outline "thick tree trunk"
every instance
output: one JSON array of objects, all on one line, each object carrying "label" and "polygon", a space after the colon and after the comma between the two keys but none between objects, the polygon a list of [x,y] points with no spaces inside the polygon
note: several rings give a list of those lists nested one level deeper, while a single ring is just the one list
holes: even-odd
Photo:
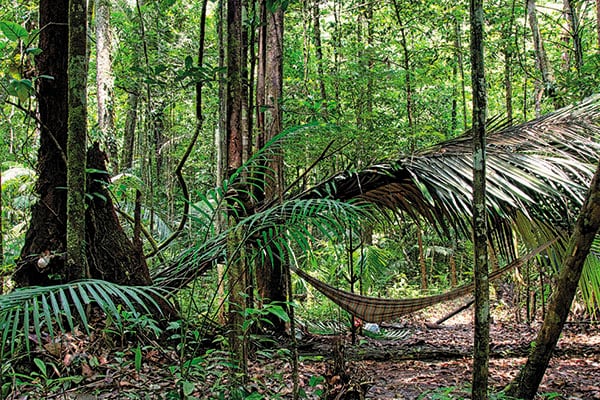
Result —
[{"label": "thick tree trunk", "polygon": [[486,135],[487,99],[484,62],[484,13],[482,0],[470,0],[471,50],[472,81],[473,93],[473,227],[474,261],[475,305],[472,396],[473,400],[487,399],[489,368],[489,342],[490,318],[488,257],[487,250],[487,218],[485,197],[486,193]]},{"label": "thick tree trunk", "polygon": [[[50,76],[54,79],[38,79],[38,107],[40,123],[39,128],[40,143],[38,154],[36,192],[39,200],[33,205],[31,219],[16,271],[13,278],[18,286],[39,285],[47,285],[70,280],[71,276],[64,268],[64,254],[66,250],[66,192],[67,180],[66,176],[67,108],[67,84],[68,0],[58,0],[54,1],[42,0],[39,5],[40,19],[40,28],[39,47],[45,50],[36,57],[37,74]],[[47,263],[42,257],[56,256]]]},{"label": "thick tree trunk", "polygon": [[[86,240],[88,244],[88,254],[91,276],[95,278],[130,285],[148,285],[152,283],[146,262],[143,256],[126,235],[119,222],[110,194],[106,188],[109,179],[107,173],[89,173],[87,181],[88,191],[91,195],[85,218],[87,229]],[[98,171],[106,171],[107,156],[99,149],[99,144],[95,143],[88,152],[87,164],[89,168]]]},{"label": "thick tree trunk", "polygon": [[[257,124],[259,131],[258,148],[262,148],[266,143],[282,131],[282,113],[281,104],[283,80],[283,31],[284,11],[280,5],[274,10],[269,10],[266,1],[261,1],[261,27],[258,39],[259,45],[258,60],[257,99]],[[284,261],[280,256],[276,256],[271,259],[267,258],[256,266],[257,287],[261,297],[271,302],[285,302],[287,295],[285,283]],[[265,169],[262,173],[264,196],[271,201],[278,201],[283,190],[283,156],[277,149],[270,157]],[[273,315],[270,319],[276,332],[281,333],[285,332],[285,323]],[[274,247],[271,252],[278,253]]]},{"label": "thick tree trunk", "polygon": [[600,226],[600,164],[593,178],[584,204],[581,211],[568,247],[568,251],[558,278],[555,289],[551,297],[547,313],[542,326],[534,343],[533,349],[524,367],[507,390],[509,395],[525,399],[533,399],[539,387],[563,328],[578,286],[584,264]]}]

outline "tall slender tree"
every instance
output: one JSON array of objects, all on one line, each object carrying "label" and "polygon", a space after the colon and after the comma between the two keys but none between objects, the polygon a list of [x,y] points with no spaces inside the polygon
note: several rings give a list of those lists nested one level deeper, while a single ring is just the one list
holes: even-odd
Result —
[{"label": "tall slender tree", "polygon": [[541,79],[536,80],[536,90],[535,101],[536,117],[540,116],[542,111],[541,106],[542,97],[545,95],[555,101],[555,109],[560,107],[556,100],[556,84],[553,72],[547,56],[537,17],[537,12],[535,0],[526,0],[527,15],[529,23],[531,29],[536,58],[536,65],[541,76]]},{"label": "tall slender tree", "polygon": [[483,0],[470,0],[470,7],[472,87],[473,87],[473,189],[473,217],[474,267],[475,297],[475,313],[472,399],[479,400],[488,398],[487,392],[489,369],[489,332],[490,316],[487,241],[486,182],[486,127],[487,99],[484,60],[484,21]]},{"label": "tall slender tree", "polygon": [[[226,143],[227,149],[226,156],[227,176],[231,178],[235,171],[243,165],[243,87],[242,72],[245,68],[242,64],[243,35],[243,0],[228,0],[226,12],[227,17],[226,66],[226,84],[225,101],[226,114],[225,125]],[[230,212],[228,216],[228,225],[231,229],[227,240],[228,244],[227,249],[228,255],[227,276],[229,284],[228,311],[229,343],[232,354],[232,362],[241,374],[242,380],[239,384],[243,384],[247,374],[247,344],[242,330],[248,285],[247,280],[247,268],[244,251],[240,246],[242,233],[237,227],[237,219],[244,210],[238,210],[238,212]],[[236,182],[241,186],[245,182]]]}]

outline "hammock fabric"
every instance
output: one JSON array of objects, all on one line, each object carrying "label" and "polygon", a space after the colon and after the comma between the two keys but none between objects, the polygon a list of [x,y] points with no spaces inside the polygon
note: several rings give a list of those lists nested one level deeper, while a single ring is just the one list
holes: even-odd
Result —
[{"label": "hammock fabric", "polygon": [[[404,315],[412,313],[435,304],[461,297],[472,292],[474,288],[474,282],[457,288],[447,293],[419,298],[401,299],[391,299],[363,296],[338,289],[313,277],[302,270],[292,268],[295,273],[306,281],[344,310],[366,322],[378,323],[384,321],[389,321]],[[520,266],[548,247],[551,242],[539,247],[529,254],[515,260],[506,266],[489,274],[489,282],[497,279],[510,270]]]}]

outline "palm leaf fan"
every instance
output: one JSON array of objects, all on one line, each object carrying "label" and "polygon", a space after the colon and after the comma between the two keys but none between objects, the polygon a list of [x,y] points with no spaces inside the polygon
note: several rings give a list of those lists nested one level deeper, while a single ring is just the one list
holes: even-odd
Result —
[{"label": "palm leaf fan", "polygon": [[42,331],[47,332],[53,339],[56,328],[63,332],[72,331],[78,326],[87,331],[88,325],[87,306],[93,303],[97,306],[117,324],[123,323],[121,312],[126,311],[135,316],[143,314],[153,314],[161,309],[156,300],[162,298],[164,293],[159,289],[153,287],[133,286],[126,286],[100,280],[83,280],[52,286],[19,288],[7,294],[0,296],[0,355],[9,354],[14,352],[18,343],[24,343],[26,349],[30,351],[30,339],[29,334],[34,334],[38,341],[42,339]]},{"label": "palm leaf fan", "polygon": [[[532,121],[509,127],[498,125],[489,127],[486,149],[487,155],[487,184],[486,203],[491,234],[504,250],[512,247],[512,228],[517,210],[533,218],[542,220],[559,231],[567,229],[581,205],[594,170],[600,148],[596,140],[600,135],[600,128],[597,123],[600,116],[600,96],[594,96],[577,105],[567,107]],[[386,163],[377,164],[356,172],[341,172],[304,192],[296,195],[301,198],[333,198],[341,200],[360,199],[381,208],[407,214],[418,222],[422,217],[441,232],[448,232],[448,227],[452,226],[466,237],[471,236],[472,164],[471,136],[468,132],[462,136],[439,144],[410,156]]]}]

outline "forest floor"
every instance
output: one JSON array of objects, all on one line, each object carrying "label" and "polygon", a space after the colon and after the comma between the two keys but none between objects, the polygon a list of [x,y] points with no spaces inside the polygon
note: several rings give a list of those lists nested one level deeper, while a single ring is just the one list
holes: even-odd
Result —
[{"label": "forest floor", "polygon": [[[408,338],[400,340],[364,339],[357,345],[345,345],[345,353],[351,382],[365,383],[365,399],[468,399],[472,368],[473,325],[470,311],[434,329],[430,324],[415,318],[401,327],[409,332]],[[571,323],[564,330],[541,385],[537,399],[600,399],[600,331],[597,325]],[[496,321],[491,326],[490,388],[492,392],[499,392],[509,384],[525,361],[532,342],[536,336],[539,324],[520,324]],[[327,340],[323,337],[314,337],[316,353],[333,355],[337,352],[335,340]],[[332,362],[324,362],[323,365],[312,364],[313,368],[319,366],[319,372],[331,380],[338,380],[332,372]],[[342,392],[348,389],[339,385],[328,385],[332,392]],[[503,399],[501,392],[491,399]],[[344,342],[349,343],[350,339],[346,337]]]},{"label": "forest floor", "polygon": [[[473,336],[472,309],[467,310],[435,328],[428,322],[437,320],[459,303],[453,303],[414,315],[395,325],[382,325],[379,335],[357,335],[354,345],[348,332],[326,335],[307,331],[298,341],[299,360],[298,381],[305,399],[468,399],[472,362],[471,357]],[[227,357],[218,350],[198,351],[201,356],[193,358],[148,339],[143,345],[108,344],[100,335],[91,338],[81,333],[66,336],[58,348],[45,345],[45,353],[38,353],[36,357],[43,359],[48,370],[44,376],[34,365],[28,379],[17,377],[7,399],[188,399],[235,398],[229,391],[232,378],[227,367]],[[565,329],[540,388],[538,399],[600,399],[600,328],[595,324],[570,322]],[[535,338],[539,324],[514,323],[514,316],[493,312],[494,319],[491,329],[490,390],[497,393],[508,384],[525,361],[531,343]],[[289,353],[279,341],[267,349],[256,352],[249,366],[250,381],[244,385],[256,394],[247,399],[291,399],[293,381]],[[507,399],[501,393],[490,399]],[[182,354],[188,363],[180,362]]]}]

